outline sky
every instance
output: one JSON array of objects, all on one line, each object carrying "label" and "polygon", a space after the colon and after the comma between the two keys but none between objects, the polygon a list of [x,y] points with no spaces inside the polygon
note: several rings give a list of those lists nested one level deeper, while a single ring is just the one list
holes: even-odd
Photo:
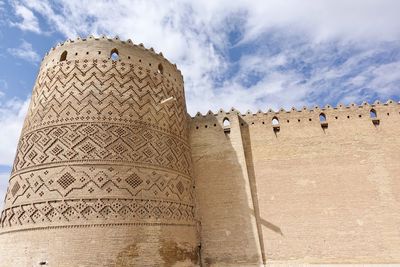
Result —
[{"label": "sky", "polygon": [[297,107],[320,105],[319,106],[356,103],[392,100],[400,101],[400,1],[396,0],[229,0],[206,0],[198,1],[176,0],[144,1],[122,0],[62,0],[58,1],[38,0],[0,0],[0,198],[4,194],[22,125],[42,57],[53,46],[70,38],[105,35],[111,37],[118,36],[122,39],[131,39],[137,44],[142,43],[148,48],[152,47],[178,66],[184,77],[188,111],[192,116],[198,111],[204,114],[209,110],[216,112],[221,108],[227,110],[233,107],[242,112]]}]

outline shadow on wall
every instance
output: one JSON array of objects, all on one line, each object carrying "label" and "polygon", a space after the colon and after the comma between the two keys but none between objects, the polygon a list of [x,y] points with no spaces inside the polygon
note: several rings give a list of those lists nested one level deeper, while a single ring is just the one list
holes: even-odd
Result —
[{"label": "shadow on wall", "polygon": [[196,186],[196,194],[199,219],[201,223],[201,257],[203,266],[216,266],[220,264],[259,264],[266,261],[265,256],[261,225],[283,236],[280,228],[267,220],[260,218],[255,177],[251,155],[251,150],[244,148],[250,145],[248,127],[240,127],[240,123],[246,123],[239,120],[238,116],[232,113],[229,117],[229,125],[224,118],[217,116],[209,117],[202,121],[194,121],[191,134],[192,157],[193,157]]},{"label": "shadow on wall", "polygon": [[[260,216],[260,212],[258,199],[257,187],[254,168],[251,145],[251,141],[249,129],[248,125],[243,119],[239,118],[239,121],[242,126],[241,128],[241,132],[245,156],[248,175],[249,183],[251,191],[252,201],[254,210],[253,208],[249,211],[251,217],[254,214],[256,222],[259,240],[262,257],[264,265],[266,262],[265,248],[263,234],[261,225],[282,236],[284,235],[280,227],[266,220]],[[272,124],[275,125],[278,123],[273,121]]]}]

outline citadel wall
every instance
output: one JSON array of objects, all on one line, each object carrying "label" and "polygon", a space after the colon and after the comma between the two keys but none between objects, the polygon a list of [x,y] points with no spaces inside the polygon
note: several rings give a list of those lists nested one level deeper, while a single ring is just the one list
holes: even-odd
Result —
[{"label": "citadel wall", "polygon": [[[400,105],[390,100],[384,104],[380,103],[332,107],[273,112],[240,114],[235,110],[204,115],[198,114],[191,121],[191,143],[195,174],[197,207],[201,223],[202,261],[217,266],[235,261],[249,264],[261,258],[268,264],[282,262],[304,263],[400,263],[400,214],[398,210],[400,203],[400,137],[397,133],[400,129]],[[231,122],[229,132],[224,132],[223,121],[226,117]],[[370,108],[376,109],[377,119],[370,119]],[[321,124],[319,118],[320,112],[325,114],[326,122]],[[273,126],[271,122],[275,116],[279,121],[279,125]],[[252,254],[245,251],[246,245],[251,246]],[[221,240],[230,241],[219,247]]]}]

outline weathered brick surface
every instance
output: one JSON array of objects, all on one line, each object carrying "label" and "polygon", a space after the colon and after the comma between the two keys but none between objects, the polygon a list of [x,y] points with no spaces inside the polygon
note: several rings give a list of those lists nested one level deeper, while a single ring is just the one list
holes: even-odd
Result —
[{"label": "weathered brick surface", "polygon": [[[399,211],[400,175],[400,137],[396,133],[400,128],[400,109],[397,103],[380,104],[344,107],[285,112],[249,114],[240,115],[235,111],[196,116],[192,119],[191,142],[195,173],[197,204],[202,224],[202,259],[208,258],[211,263],[226,263],[225,252],[232,251],[230,261],[249,262],[245,241],[225,243],[219,249],[220,240],[227,240],[246,236],[246,242],[254,244],[252,251],[264,256],[266,263],[280,262],[305,263],[400,263],[400,215]],[[223,134],[222,121],[226,117],[231,120],[230,134]],[[369,112],[372,107],[378,112],[379,126],[373,125]],[[325,129],[320,126],[319,115],[322,111],[326,116],[328,125]],[[275,134],[271,121],[275,115],[279,120],[279,131]],[[226,232],[236,229],[234,237],[227,236]],[[243,146],[245,157],[239,151]],[[214,245],[213,250],[205,244]],[[249,193],[248,184],[253,189]]]}]

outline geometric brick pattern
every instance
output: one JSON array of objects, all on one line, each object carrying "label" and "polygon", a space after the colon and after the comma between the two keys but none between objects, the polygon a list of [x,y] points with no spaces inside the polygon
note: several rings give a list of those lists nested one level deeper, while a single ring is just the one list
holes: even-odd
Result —
[{"label": "geometric brick pattern", "polygon": [[87,199],[81,200],[56,201],[46,202],[18,206],[4,210],[1,216],[2,228],[10,227],[35,225],[42,223],[53,223],[62,225],[66,223],[79,223],[79,225],[83,225],[87,223],[94,224],[99,223],[150,222],[164,223],[171,222],[181,224],[193,222],[194,213],[193,206],[179,203],[165,201],[141,199]]},{"label": "geometric brick pattern", "polygon": [[[1,224],[3,228],[29,225],[73,223],[78,224],[132,222],[142,221],[151,222],[155,219],[170,223],[193,220],[193,182],[191,176],[191,152],[188,143],[187,116],[183,91],[183,85],[167,75],[152,72],[141,64],[135,64],[121,61],[85,59],[60,62],[49,68],[42,68],[38,76],[19,143],[6,197],[5,208],[1,216]],[[171,96],[176,99],[169,104],[164,106],[159,102]],[[97,209],[90,203],[103,203],[103,208]]]},{"label": "geometric brick pattern", "polygon": [[[62,62],[39,73],[32,97],[30,109],[23,132],[29,132],[33,129],[51,124],[63,124],[78,121],[94,121],[115,122],[144,125],[152,125],[164,131],[186,139],[188,134],[187,130],[186,113],[182,85],[165,76],[147,70],[141,66],[123,62],[114,62],[110,60],[99,61],[95,60],[79,60]],[[177,100],[168,105],[160,105],[161,100],[173,96]]]},{"label": "geometric brick pattern", "polygon": [[109,197],[151,198],[155,197],[170,201],[174,201],[191,205],[193,201],[193,197],[192,182],[189,176],[171,173],[168,171],[157,170],[146,167],[117,167],[100,168],[96,166],[87,167],[79,166],[63,166],[30,171],[22,174],[14,175],[10,180],[9,185],[9,189],[6,195],[6,203],[14,205],[20,205],[29,202],[42,202],[51,199],[59,199],[92,198],[97,195]]},{"label": "geometric brick pattern", "polygon": [[44,127],[22,135],[14,165],[14,172],[21,171],[32,166],[36,167],[63,163],[100,161],[105,162],[117,161],[129,163],[138,162],[160,166],[171,169],[185,174],[189,174],[190,168],[190,149],[186,142],[169,134],[143,127],[132,126],[128,125],[97,123],[77,123]]}]

